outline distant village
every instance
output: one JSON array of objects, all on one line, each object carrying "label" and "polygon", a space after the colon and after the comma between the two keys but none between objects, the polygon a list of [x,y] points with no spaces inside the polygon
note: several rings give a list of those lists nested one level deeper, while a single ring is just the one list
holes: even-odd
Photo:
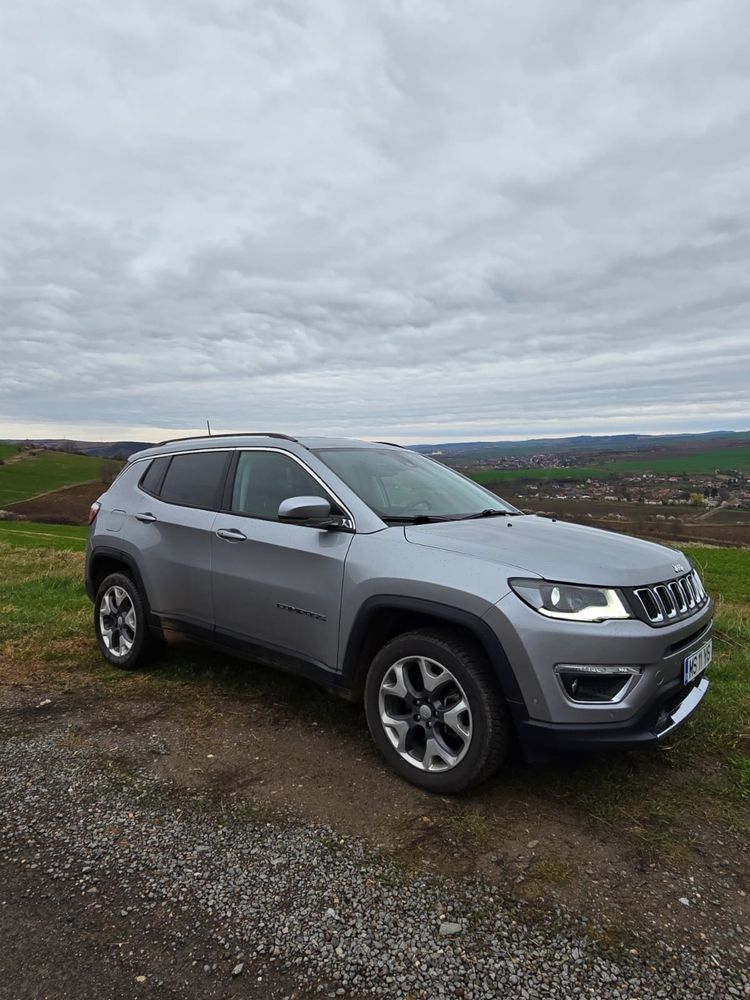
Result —
[{"label": "distant village", "polygon": [[726,473],[669,475],[654,473],[619,474],[606,480],[589,479],[576,481],[543,480],[524,484],[524,493],[516,493],[519,498],[524,495],[531,497],[564,499],[584,501],[629,502],[650,505],[691,505],[709,508],[722,506],[729,508],[750,509],[750,479],[741,472],[731,471]]},{"label": "distant village", "polygon": [[[514,494],[517,499],[552,499],[589,502],[635,503],[649,505],[690,505],[707,509],[719,507],[750,510],[750,475],[739,470],[728,469],[707,473],[670,474],[659,472],[615,473],[606,479],[566,479],[564,469],[586,463],[580,455],[541,454],[532,456],[503,458],[472,465],[471,472],[479,469],[518,470],[519,475]],[[537,468],[560,468],[561,478],[523,480],[523,471]]]}]

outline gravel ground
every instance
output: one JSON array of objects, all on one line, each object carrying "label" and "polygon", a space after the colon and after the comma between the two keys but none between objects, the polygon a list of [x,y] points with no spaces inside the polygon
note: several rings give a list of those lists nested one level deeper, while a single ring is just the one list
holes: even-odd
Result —
[{"label": "gravel ground", "polygon": [[[728,952],[682,947],[678,952],[655,939],[650,954],[604,953],[581,923],[560,906],[533,910],[493,894],[478,879],[440,880],[394,866],[363,842],[338,835],[331,829],[265,818],[241,806],[223,808],[149,777],[108,771],[100,756],[63,735],[7,738],[0,746],[0,866],[27,875],[26,897],[53,891],[84,906],[91,917],[112,917],[107,902],[116,887],[121,919],[141,946],[130,952],[128,995],[183,996],[189,995],[210,996],[439,998],[615,998],[635,1000],[670,997],[695,1000],[750,996],[747,964]],[[18,991],[0,994],[20,1000],[47,995],[19,982]],[[165,948],[181,958],[175,965],[164,961]],[[82,995],[73,982],[68,993],[56,997]],[[7,885],[0,893],[5,908]]]}]

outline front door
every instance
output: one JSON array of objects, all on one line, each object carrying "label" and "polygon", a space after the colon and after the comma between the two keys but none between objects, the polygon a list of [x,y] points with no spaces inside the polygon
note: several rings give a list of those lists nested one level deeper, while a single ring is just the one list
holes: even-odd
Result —
[{"label": "front door", "polygon": [[340,604],[345,559],[353,537],[351,533],[278,522],[277,511],[282,500],[297,496],[323,496],[334,504],[333,499],[299,459],[281,450],[249,449],[239,452],[231,492],[230,509],[217,515],[212,536],[212,588],[217,632],[254,642],[335,669],[337,665]]}]

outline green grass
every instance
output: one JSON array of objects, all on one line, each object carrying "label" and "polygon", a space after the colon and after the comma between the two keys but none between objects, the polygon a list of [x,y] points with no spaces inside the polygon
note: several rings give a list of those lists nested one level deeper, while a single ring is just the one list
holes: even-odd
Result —
[{"label": "green grass", "polygon": [[4,460],[16,454],[18,450],[18,446],[9,444],[0,443],[0,460]]},{"label": "green grass", "polygon": [[750,448],[745,448],[731,449],[717,449],[693,453],[682,456],[601,462],[595,466],[575,466],[567,468],[544,468],[513,470],[479,470],[470,473],[471,478],[483,485],[522,479],[567,479],[572,480],[589,479],[604,479],[615,475],[648,472],[670,475],[689,474],[709,474],[719,470],[732,469],[750,473]]},{"label": "green grass", "polygon": [[54,565],[50,568],[46,552],[38,549],[33,553],[16,549],[14,554],[5,554],[2,562],[4,579],[0,589],[0,646],[7,641],[22,639],[34,635],[56,641],[73,639],[80,635],[86,610],[86,600],[80,573],[71,571],[79,568],[80,557],[70,552],[58,553]]},{"label": "green grass", "polygon": [[681,546],[678,540],[676,543],[699,569],[709,592],[718,600],[735,604],[750,605],[750,552],[746,549],[708,549],[703,547]]},{"label": "green grass", "polygon": [[85,550],[88,527],[50,524],[40,524],[22,521],[0,521],[0,541],[14,547],[80,551]]},{"label": "green grass", "polygon": [[750,448],[737,448],[735,449],[717,449],[692,453],[682,456],[609,462],[603,467],[618,472],[659,472],[669,474],[692,473],[712,473],[718,470],[737,470],[750,473]]},{"label": "green grass", "polygon": [[20,458],[16,461],[7,462],[0,467],[0,507],[21,501],[68,486],[102,479],[104,474],[111,474],[119,470],[120,463],[93,457],[52,451],[41,451],[37,455]]}]

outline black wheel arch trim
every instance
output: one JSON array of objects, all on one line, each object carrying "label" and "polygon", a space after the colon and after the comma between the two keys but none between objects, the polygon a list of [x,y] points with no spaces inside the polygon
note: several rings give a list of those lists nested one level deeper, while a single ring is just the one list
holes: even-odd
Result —
[{"label": "black wheel arch trim", "polygon": [[98,559],[103,558],[114,560],[122,563],[131,573],[146,607],[147,612],[151,618],[150,604],[143,578],[137,563],[133,556],[117,548],[106,546],[98,546],[87,553],[85,575],[85,584],[87,593],[92,602],[96,597],[96,588],[93,582],[93,569]]},{"label": "black wheel arch trim", "polygon": [[365,600],[359,610],[349,635],[342,663],[342,680],[345,687],[358,690],[362,687],[365,674],[369,665],[361,662],[361,652],[365,644],[368,630],[374,616],[380,611],[392,611],[426,615],[448,625],[457,625],[469,631],[480,644],[485,652],[513,718],[516,724],[529,717],[522,693],[509,660],[500,641],[487,622],[473,613],[448,605],[426,599],[395,595],[377,595]]}]

